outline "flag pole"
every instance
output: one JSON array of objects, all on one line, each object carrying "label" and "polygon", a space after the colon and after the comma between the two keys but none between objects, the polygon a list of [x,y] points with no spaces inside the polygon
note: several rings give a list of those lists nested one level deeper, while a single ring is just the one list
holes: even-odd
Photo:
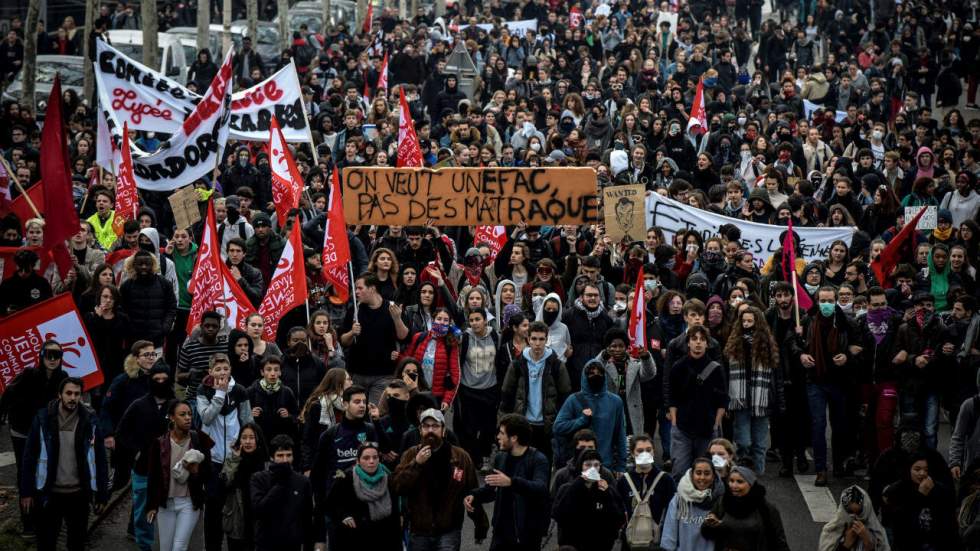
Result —
[{"label": "flag pole", "polygon": [[43,218],[30,196],[26,191],[17,178],[15,173],[11,171],[11,167],[3,156],[0,154],[0,161],[3,165],[4,169],[7,173],[9,179],[13,182],[32,210],[37,218]]},{"label": "flag pole", "polygon": [[801,328],[801,320],[799,304],[798,290],[796,269],[793,265],[791,268],[791,275],[793,292],[795,320],[796,328]]}]

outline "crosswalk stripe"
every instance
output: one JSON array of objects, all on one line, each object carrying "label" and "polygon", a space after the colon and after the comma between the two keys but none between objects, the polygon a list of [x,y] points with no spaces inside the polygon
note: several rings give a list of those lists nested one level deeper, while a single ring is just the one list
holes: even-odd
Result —
[{"label": "crosswalk stripe", "polygon": [[795,475],[795,479],[801,493],[814,522],[823,523],[828,522],[834,518],[836,514],[836,503],[830,491],[827,487],[815,487],[814,482],[817,475]]}]

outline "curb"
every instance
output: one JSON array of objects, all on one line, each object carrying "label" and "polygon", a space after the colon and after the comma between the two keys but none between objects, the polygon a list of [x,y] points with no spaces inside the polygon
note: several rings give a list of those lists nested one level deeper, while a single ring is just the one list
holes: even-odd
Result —
[{"label": "curb", "polygon": [[[88,530],[89,534],[99,525],[130,492],[130,482],[125,487],[112,495],[101,512],[90,519]],[[17,528],[20,522],[19,514],[0,522],[0,533],[10,533],[19,535]]]}]

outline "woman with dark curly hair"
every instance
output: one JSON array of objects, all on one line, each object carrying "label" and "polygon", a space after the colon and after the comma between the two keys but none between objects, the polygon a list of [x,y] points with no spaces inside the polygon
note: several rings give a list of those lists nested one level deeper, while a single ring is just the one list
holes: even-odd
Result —
[{"label": "woman with dark curly hair", "polygon": [[751,458],[759,474],[764,471],[766,456],[769,445],[769,417],[774,413],[785,411],[782,375],[779,368],[778,347],[762,312],[754,306],[748,306],[740,313],[727,341],[724,352],[729,367],[729,410],[734,418],[734,434],[738,455]]}]

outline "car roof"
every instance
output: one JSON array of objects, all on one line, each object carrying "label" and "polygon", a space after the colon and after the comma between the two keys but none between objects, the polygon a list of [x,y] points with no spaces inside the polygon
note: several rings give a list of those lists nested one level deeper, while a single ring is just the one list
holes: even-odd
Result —
[{"label": "car roof", "polygon": [[[111,43],[117,43],[137,45],[136,44],[142,45],[143,41],[143,30],[117,29],[108,31],[108,35]],[[177,36],[169,35],[165,33],[158,33],[158,46],[162,46],[178,42]]]},{"label": "car roof", "polygon": [[83,66],[84,62],[84,56],[63,55],[47,54],[43,54],[41,55],[37,55],[37,62],[46,62],[73,65]]}]

